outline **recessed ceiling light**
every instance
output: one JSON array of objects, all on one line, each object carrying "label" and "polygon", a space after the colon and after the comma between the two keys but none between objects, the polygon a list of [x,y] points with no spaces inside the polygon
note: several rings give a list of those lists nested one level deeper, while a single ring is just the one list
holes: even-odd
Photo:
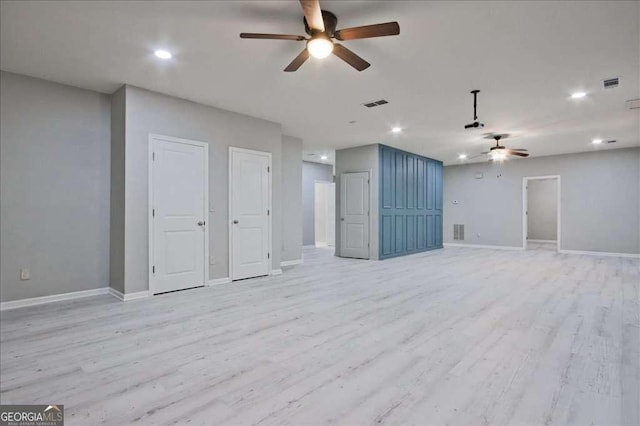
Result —
[{"label": "recessed ceiling light", "polygon": [[571,93],[571,98],[574,99],[581,99],[587,96],[587,93],[585,92],[576,92],[572,94]]},{"label": "recessed ceiling light", "polygon": [[467,155],[465,154],[461,154],[457,157],[461,160],[467,159]]},{"label": "recessed ceiling light", "polygon": [[394,133],[400,133],[402,132],[402,128],[400,127],[394,127],[390,130]]},{"label": "recessed ceiling light", "polygon": [[601,139],[594,139],[593,138],[592,143],[598,145],[596,144],[600,144],[604,141]]},{"label": "recessed ceiling light", "polygon": [[329,158],[325,155],[323,155],[319,158],[321,158],[321,160],[326,160]]},{"label": "recessed ceiling light", "polygon": [[164,50],[156,50],[154,53],[155,56],[162,59],[170,59],[172,58],[172,54],[168,51]]}]

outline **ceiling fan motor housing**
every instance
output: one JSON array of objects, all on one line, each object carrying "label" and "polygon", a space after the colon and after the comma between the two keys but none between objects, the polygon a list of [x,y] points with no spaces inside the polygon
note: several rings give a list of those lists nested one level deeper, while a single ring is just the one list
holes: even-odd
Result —
[{"label": "ceiling fan motor housing", "polygon": [[[336,29],[338,20],[335,14],[329,11],[322,10],[322,16],[325,28],[324,33],[329,37],[333,37]],[[307,21],[305,17],[303,17],[304,26],[305,28],[305,32],[311,36],[313,36],[316,31],[312,30],[309,26]]]}]

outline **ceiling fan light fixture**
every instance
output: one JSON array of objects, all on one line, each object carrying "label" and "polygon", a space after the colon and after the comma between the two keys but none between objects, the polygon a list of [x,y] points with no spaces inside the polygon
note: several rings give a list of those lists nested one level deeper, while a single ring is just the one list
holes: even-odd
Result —
[{"label": "ceiling fan light fixture", "polygon": [[316,36],[307,42],[307,49],[310,55],[316,58],[320,59],[325,58],[330,55],[333,51],[334,45],[332,41],[328,38],[324,36]]}]

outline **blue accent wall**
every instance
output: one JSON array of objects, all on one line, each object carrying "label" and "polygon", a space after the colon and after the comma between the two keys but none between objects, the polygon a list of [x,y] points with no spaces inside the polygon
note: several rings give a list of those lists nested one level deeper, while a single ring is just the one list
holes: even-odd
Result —
[{"label": "blue accent wall", "polygon": [[379,258],[382,259],[442,248],[443,168],[442,162],[380,144],[379,150],[380,165],[379,224]]}]

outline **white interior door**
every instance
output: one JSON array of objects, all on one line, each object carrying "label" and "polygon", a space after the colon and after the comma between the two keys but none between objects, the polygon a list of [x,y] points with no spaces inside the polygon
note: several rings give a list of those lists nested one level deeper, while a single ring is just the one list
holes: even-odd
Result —
[{"label": "white interior door", "polygon": [[341,175],[340,183],[341,211],[341,239],[340,256],[347,257],[369,259],[369,172],[358,172],[356,173],[345,173]]},{"label": "white interior door", "polygon": [[151,289],[154,294],[194,287],[204,286],[206,274],[205,266],[207,235],[206,228],[207,206],[206,197],[207,155],[206,144],[195,145],[187,141],[179,142],[175,139],[153,136],[151,140],[152,153],[151,170],[151,196],[152,246],[150,252],[152,256]]},{"label": "white interior door", "polygon": [[232,280],[268,275],[270,271],[271,223],[270,219],[271,187],[270,171],[271,165],[271,155],[268,153],[230,148],[230,217],[231,221],[230,236],[231,245],[230,256],[230,271]]}]

